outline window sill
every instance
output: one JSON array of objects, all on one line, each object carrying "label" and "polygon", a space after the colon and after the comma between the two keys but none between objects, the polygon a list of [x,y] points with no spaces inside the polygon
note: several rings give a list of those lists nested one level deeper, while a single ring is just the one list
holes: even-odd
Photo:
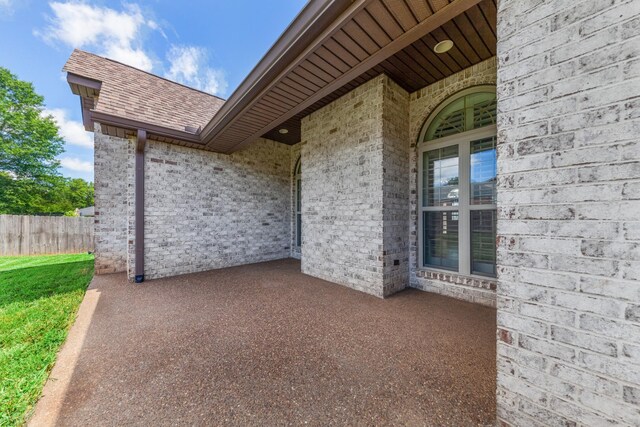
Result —
[{"label": "window sill", "polygon": [[495,277],[491,277],[476,275],[463,275],[456,272],[445,270],[430,268],[418,268],[415,275],[419,278],[431,280],[436,280],[454,284],[467,286],[494,291],[496,290],[497,280]]}]

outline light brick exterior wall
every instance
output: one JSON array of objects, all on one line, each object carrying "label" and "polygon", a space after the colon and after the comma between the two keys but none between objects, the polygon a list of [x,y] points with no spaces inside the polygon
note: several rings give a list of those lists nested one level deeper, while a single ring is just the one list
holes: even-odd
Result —
[{"label": "light brick exterior wall", "polygon": [[475,86],[484,85],[496,85],[496,61],[494,57],[462,71],[431,85],[412,93],[410,100],[410,129],[409,133],[410,155],[410,186],[411,190],[410,205],[410,267],[410,283],[412,287],[472,302],[495,307],[496,301],[495,291],[496,287],[496,280],[462,276],[454,273],[445,273],[418,268],[418,239],[419,219],[417,210],[418,204],[418,139],[425,122],[436,108],[443,102],[462,90]]},{"label": "light brick exterior wall", "polygon": [[[145,150],[145,278],[150,279],[212,269],[290,257],[290,147],[263,138],[246,149],[230,156],[148,140]],[[128,270],[129,277],[134,278],[135,254],[135,209],[134,200],[135,142],[104,135],[95,131],[96,181],[96,272],[104,273]]]},{"label": "light brick exterior wall", "polygon": [[382,223],[382,97],[383,88],[381,76],[359,87],[302,120],[301,138],[305,145],[302,151],[302,223],[303,235],[302,258],[302,272],[382,297],[383,252]]},{"label": "light brick exterior wall", "polygon": [[640,80],[640,8],[637,1],[505,1],[498,2],[498,102],[499,108],[498,271],[498,417],[503,423],[514,425],[640,425],[640,122],[639,109]]},{"label": "light brick exterior wall", "polygon": [[[246,149],[231,155],[225,155],[148,140],[145,152],[145,277],[149,279],[290,257],[290,147],[270,140],[260,139]],[[130,244],[130,266],[134,265],[134,245]],[[135,235],[132,221],[129,234]]]},{"label": "light brick exterior wall", "polygon": [[127,270],[127,219],[128,170],[132,164],[128,155],[130,140],[107,136],[100,132],[100,125],[96,124],[94,135],[94,178],[95,194],[94,198],[95,210],[94,224],[95,264],[95,270],[96,274],[123,272]]},{"label": "light brick exterior wall", "polygon": [[409,150],[409,93],[385,76],[383,82],[382,125],[383,132],[382,157],[383,189],[383,295],[390,295],[409,286],[409,219],[409,178],[408,174]]},{"label": "light brick exterior wall", "polygon": [[[392,236],[391,232],[408,230],[408,215],[402,212],[401,204],[405,203],[405,213],[408,208],[407,198],[406,171],[400,164],[405,157],[406,115],[408,111],[408,95],[387,77],[380,75],[302,120],[302,191],[303,227],[302,272],[382,297],[407,286],[408,277],[401,272],[407,268],[406,235]],[[384,217],[390,219],[385,235]],[[392,259],[399,259],[400,265],[394,267]],[[390,252],[385,256],[385,247]],[[390,167],[385,173],[385,165]]]},{"label": "light brick exterior wall", "polygon": [[303,197],[303,272],[379,296],[388,295],[410,284],[416,288],[494,307],[496,281],[417,269],[417,200],[417,137],[426,119],[439,104],[463,89],[482,84],[496,85],[496,60],[492,58],[410,95],[386,76],[380,76],[305,118],[302,125]]}]

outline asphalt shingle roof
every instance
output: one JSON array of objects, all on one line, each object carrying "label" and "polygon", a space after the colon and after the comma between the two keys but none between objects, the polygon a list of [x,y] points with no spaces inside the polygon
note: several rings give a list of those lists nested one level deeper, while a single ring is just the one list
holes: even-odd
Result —
[{"label": "asphalt shingle roof", "polygon": [[205,126],[225,102],[217,97],[118,62],[100,56],[76,49],[71,55],[64,67],[63,71],[102,82],[100,94],[94,109],[98,112],[182,131],[188,126],[196,128]]}]

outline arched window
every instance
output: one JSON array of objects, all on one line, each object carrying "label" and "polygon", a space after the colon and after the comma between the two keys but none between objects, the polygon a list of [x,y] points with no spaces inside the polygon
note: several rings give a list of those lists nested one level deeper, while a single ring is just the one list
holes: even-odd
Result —
[{"label": "arched window", "polygon": [[295,191],[295,215],[296,229],[296,246],[299,247],[301,246],[302,237],[301,218],[301,158],[299,157],[296,164],[294,171]]},{"label": "arched window", "polygon": [[495,89],[486,92],[487,89],[477,89],[465,95],[459,95],[452,101],[446,103],[437,110],[436,116],[429,120],[429,125],[423,138],[427,141],[495,124],[496,108],[496,98]]},{"label": "arched window", "polygon": [[419,141],[419,207],[420,211],[419,262],[421,267],[455,271],[465,275],[496,276],[496,103],[495,86],[481,86],[460,92],[449,99],[434,111],[424,124]]}]

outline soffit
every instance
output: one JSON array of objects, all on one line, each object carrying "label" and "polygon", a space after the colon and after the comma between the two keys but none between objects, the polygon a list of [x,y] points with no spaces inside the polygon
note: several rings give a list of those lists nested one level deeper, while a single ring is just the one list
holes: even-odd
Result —
[{"label": "soffit", "polygon": [[[201,136],[207,148],[222,152],[235,152],[261,136],[288,144],[300,142],[300,119],[324,106],[381,73],[385,73],[410,93],[496,55],[496,5],[494,0],[370,0],[356,2],[339,17],[340,25],[321,34],[315,42],[271,81],[269,86],[242,108],[238,110],[226,124],[220,121],[221,117],[214,117]],[[438,55],[433,52],[433,45],[444,39],[454,40],[454,48],[447,53]],[[285,127],[289,132],[283,135],[277,131]]]}]

